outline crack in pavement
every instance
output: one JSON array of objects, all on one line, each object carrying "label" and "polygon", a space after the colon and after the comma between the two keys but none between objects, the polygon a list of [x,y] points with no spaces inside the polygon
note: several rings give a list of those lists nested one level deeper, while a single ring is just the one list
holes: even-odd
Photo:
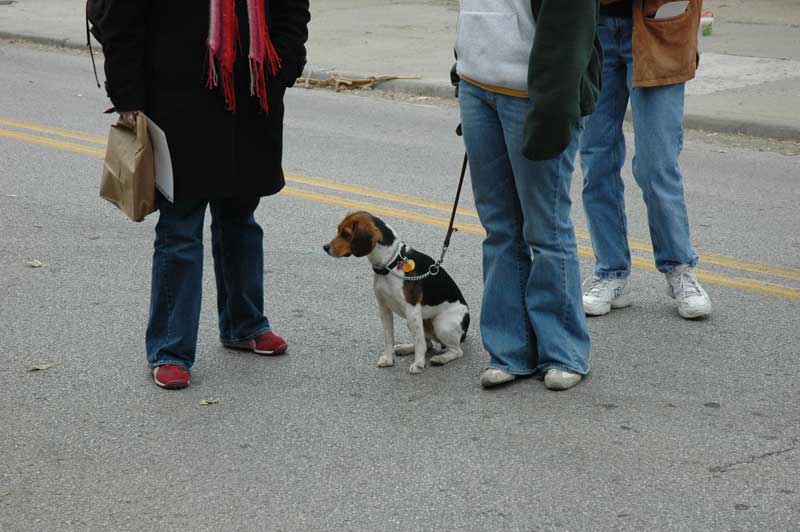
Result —
[{"label": "crack in pavement", "polygon": [[792,445],[786,448],[764,453],[760,455],[752,456],[747,459],[741,460],[718,466],[712,466],[707,469],[712,473],[725,473],[741,465],[746,465],[753,464],[760,460],[787,453],[792,451],[797,450],[799,439],[796,438],[792,440]]}]

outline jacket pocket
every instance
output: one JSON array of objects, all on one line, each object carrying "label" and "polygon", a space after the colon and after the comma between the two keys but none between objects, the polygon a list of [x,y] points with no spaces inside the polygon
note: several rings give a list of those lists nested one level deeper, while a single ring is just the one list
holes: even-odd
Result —
[{"label": "jacket pocket", "polygon": [[660,86],[684,82],[693,78],[699,61],[697,37],[702,0],[691,0],[685,12],[677,16],[663,19],[653,18],[658,9],[664,5],[670,3],[670,0],[633,0],[633,48],[634,64],[633,87],[645,87]]}]

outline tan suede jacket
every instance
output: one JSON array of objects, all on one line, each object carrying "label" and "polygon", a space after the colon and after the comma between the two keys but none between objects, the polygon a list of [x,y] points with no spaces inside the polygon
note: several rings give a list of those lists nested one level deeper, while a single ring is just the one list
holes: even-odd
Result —
[{"label": "tan suede jacket", "polygon": [[[633,44],[634,70],[632,83],[634,87],[650,87],[661,86],[684,82],[693,79],[699,62],[698,41],[698,32],[703,0],[690,0],[686,12],[676,17],[660,19],[653,18],[660,7],[675,0],[633,0]],[[605,6],[622,0],[600,0]]]}]

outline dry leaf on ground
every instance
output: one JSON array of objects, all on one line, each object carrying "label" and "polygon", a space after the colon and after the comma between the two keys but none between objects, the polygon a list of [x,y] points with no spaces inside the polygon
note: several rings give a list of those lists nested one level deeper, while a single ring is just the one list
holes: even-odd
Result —
[{"label": "dry leaf on ground", "polygon": [[372,76],[368,78],[360,79],[343,77],[332,73],[329,78],[323,80],[306,77],[303,81],[304,88],[333,88],[337,93],[343,89],[371,89],[377,83],[394,80],[420,79],[420,76],[394,76],[390,75],[382,76]]}]

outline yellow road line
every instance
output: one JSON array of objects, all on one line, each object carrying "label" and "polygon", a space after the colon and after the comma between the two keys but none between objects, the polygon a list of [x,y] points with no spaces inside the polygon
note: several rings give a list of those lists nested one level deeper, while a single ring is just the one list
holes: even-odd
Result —
[{"label": "yellow road line", "polygon": [[[286,195],[320,203],[344,207],[349,209],[368,210],[373,213],[416,222],[431,226],[446,228],[449,222],[448,218],[441,218],[385,206],[374,205],[369,203],[335,196],[325,195],[302,189],[287,187],[283,190]],[[793,300],[800,301],[800,290],[762,281],[724,276],[697,269],[698,278],[706,282],[736,289]],[[17,132],[0,128],[0,137],[4,137],[72,152],[80,153],[102,158],[104,154],[104,149]],[[485,234],[483,229],[479,224],[456,223],[456,227],[461,231],[480,236]],[[632,257],[632,266],[651,271],[656,270],[649,260],[641,257]],[[593,252],[589,246],[578,245],[578,254],[583,257],[593,257]],[[335,183],[327,183],[329,189],[344,191],[343,186]],[[311,178],[304,178],[305,184],[321,181]],[[722,258],[729,262],[740,263],[734,259]]]},{"label": "yellow road line", "polygon": [[[327,180],[294,174],[286,175],[287,181],[332,190],[444,212],[451,212],[452,205],[445,202],[424,199],[412,196],[387,192],[366,187],[338,183]],[[800,282],[800,270],[761,263],[749,262],[716,254],[702,253],[700,257],[701,262],[738,270],[784,278]],[[0,124],[27,130],[105,145],[107,138],[74,131],[31,123],[8,118],[0,117]],[[653,247],[647,242],[629,238],[629,245],[631,249],[653,254]],[[462,215],[478,219],[478,215],[476,209],[460,208],[457,212]],[[590,240],[589,231],[576,229],[576,236],[581,239]],[[57,144],[45,144],[54,147],[61,147]],[[11,136],[8,131],[2,136]],[[33,141],[42,144],[46,143]]]},{"label": "yellow road line", "polygon": [[[307,190],[289,187],[284,187],[281,194],[326,204],[344,207],[348,209],[369,211],[374,214],[384,215],[437,227],[447,228],[449,224],[449,219],[432,216],[385,206],[381,206],[366,202],[312,192]],[[485,234],[482,227],[476,224],[458,222],[453,225],[460,231],[481,236]]]},{"label": "yellow road line", "polygon": [[[451,212],[452,206],[442,202],[433,201],[408,195],[396,194],[354,185],[342,184],[316,178],[293,174],[286,174],[287,181],[344,192],[420,207],[447,212]],[[0,117],[0,125],[3,125],[36,132],[60,136],[64,138],[87,141],[104,146],[108,143],[106,137],[96,136],[68,130],[35,124],[7,118]],[[477,212],[473,209],[459,209],[457,212],[463,215],[470,216],[477,218]]]},{"label": "yellow road line", "polygon": [[[773,283],[758,280],[743,278],[725,276],[713,273],[699,268],[695,268],[695,272],[699,280],[708,283],[727,287],[749,292],[753,292],[787,299],[796,301],[800,301],[800,290]],[[657,269],[650,260],[640,257],[632,257],[632,265],[637,268],[654,272],[658,272]],[[592,248],[588,248],[590,252]]]},{"label": "yellow road line", "polygon": [[[286,175],[287,181],[354,194],[367,197],[411,205],[449,213],[452,211],[452,204],[386,192],[365,187],[341,184],[316,178],[294,175]],[[759,263],[747,262],[724,256],[704,253],[700,257],[701,262],[754,273],[758,273],[800,281],[800,270]],[[652,253],[653,249],[650,244],[640,241],[629,239],[630,249]],[[458,214],[478,219],[478,213],[473,209],[458,209]],[[589,232],[585,230],[575,229],[576,237],[586,240],[591,240]]]},{"label": "yellow road line", "polygon": [[[741,261],[733,258],[715,254],[699,253],[699,259],[701,263],[710,264],[753,273],[757,273],[780,277],[796,281],[800,281],[800,270],[760,263]],[[643,242],[629,239],[629,247],[633,250],[642,251],[653,254],[653,249],[650,244]],[[586,231],[576,229],[576,236],[589,240],[591,235]]]},{"label": "yellow road line", "polygon": [[800,271],[795,269],[787,268],[761,263],[744,262],[733,258],[714,254],[700,253],[700,261],[703,262],[754,273],[758,273],[800,281]]},{"label": "yellow road line", "polygon": [[40,145],[56,148],[67,151],[91,155],[100,157],[104,157],[105,149],[95,148],[89,146],[63,141],[56,140],[44,137],[38,136],[7,130],[0,128],[0,137],[4,137]]},{"label": "yellow road line", "polygon": [[[291,187],[284,187],[282,194],[296,198],[358,210],[366,210],[378,215],[388,216],[432,226],[444,228],[448,227],[449,219],[420,214],[390,207],[378,206],[365,202],[321,194]],[[800,290],[771,283],[756,280],[728,277],[698,269],[696,271],[698,278],[704,282],[737,289],[796,301],[800,301]],[[457,223],[456,225],[460,231],[484,237],[485,233],[481,226],[475,224]],[[632,257],[632,263],[635,267],[646,270],[656,272],[657,270],[650,260],[640,257]],[[593,251],[589,246],[578,245],[578,254],[583,257],[593,257]]]},{"label": "yellow road line", "polygon": [[[288,181],[337,191],[350,193],[366,197],[378,199],[450,213],[452,210],[452,204],[429,200],[412,196],[386,192],[361,186],[342,184],[326,180],[293,174],[286,174],[286,180]],[[468,209],[460,208],[456,211],[460,214],[476,218],[478,217],[477,211],[473,209]]]},{"label": "yellow road line", "polygon": [[36,132],[49,134],[77,140],[81,140],[98,144],[105,145],[107,141],[106,137],[91,135],[59,128],[34,124],[7,118],[0,117],[0,125],[8,126]]}]

